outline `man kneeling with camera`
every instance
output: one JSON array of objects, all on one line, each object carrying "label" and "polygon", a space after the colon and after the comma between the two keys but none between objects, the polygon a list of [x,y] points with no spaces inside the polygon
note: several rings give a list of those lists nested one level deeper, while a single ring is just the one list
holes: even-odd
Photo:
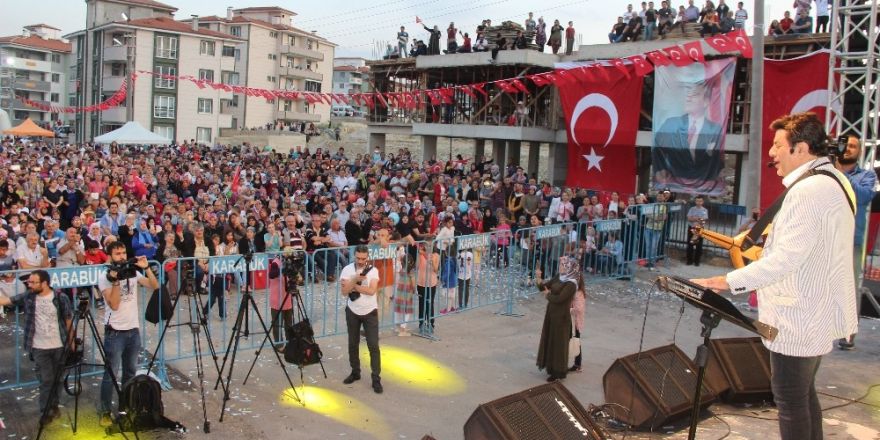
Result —
[{"label": "man kneeling with camera", "polygon": [[[121,383],[124,384],[136,374],[138,352],[141,348],[139,329],[140,315],[138,308],[138,299],[137,290],[139,285],[152,290],[159,288],[159,283],[149,266],[146,257],[141,256],[129,261],[125,244],[116,240],[108,246],[107,250],[110,255],[110,262],[105,279],[100,279],[98,286],[107,306],[104,318],[105,329],[104,338],[104,349],[109,367],[115,377],[119,378],[120,364],[122,371]],[[111,407],[114,388],[110,372],[105,370],[100,392],[101,425],[106,427],[112,425]]]},{"label": "man kneeling with camera", "polygon": [[348,334],[348,348],[350,365],[352,370],[349,376],[344,379],[343,384],[350,384],[360,379],[361,372],[359,355],[360,333],[361,326],[363,326],[370,355],[372,379],[372,387],[375,393],[382,393],[383,389],[380,379],[380,373],[381,367],[378,331],[379,322],[378,315],[378,306],[376,296],[378,289],[379,276],[378,270],[369,264],[369,252],[367,246],[360,245],[355,248],[355,261],[343,268],[340,276],[342,294],[347,295],[346,321]]},{"label": "man kneeling with camera", "polygon": [[69,341],[72,319],[71,303],[67,296],[56,291],[51,287],[49,274],[44,270],[36,270],[29,275],[27,282],[28,291],[8,298],[0,294],[0,306],[10,306],[23,307],[25,322],[24,350],[30,354],[30,358],[35,364],[36,375],[39,382],[39,408],[43,415],[39,423],[44,426],[61,415],[58,407],[60,386],[55,386],[53,394],[53,384],[58,376],[64,354],[65,346],[70,347]]}]

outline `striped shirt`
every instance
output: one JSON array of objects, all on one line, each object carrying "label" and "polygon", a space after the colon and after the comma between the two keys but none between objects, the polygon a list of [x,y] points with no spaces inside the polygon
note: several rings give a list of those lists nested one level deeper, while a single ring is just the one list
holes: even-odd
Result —
[{"label": "striped shirt", "polygon": [[[762,341],[770,351],[790,356],[806,357],[823,355],[831,351],[834,340],[854,334],[857,329],[854,276],[852,271],[854,218],[845,194],[841,187],[827,176],[815,175],[801,181],[789,191],[773,223],[760,260],[728,274],[727,281],[734,295],[757,289],[759,302],[759,320],[778,329],[779,333],[774,341]],[[821,158],[800,166],[783,179],[783,184],[790,187],[806,170],[814,168],[833,172],[844,185],[849,186],[848,180],[830,164],[827,158]]]}]

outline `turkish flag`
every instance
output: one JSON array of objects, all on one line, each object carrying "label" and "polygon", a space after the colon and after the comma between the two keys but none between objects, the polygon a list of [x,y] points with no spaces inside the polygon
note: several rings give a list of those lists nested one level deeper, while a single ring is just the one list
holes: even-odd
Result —
[{"label": "turkish flag", "polygon": [[705,61],[704,53],[702,47],[702,43],[698,40],[687,43],[682,46],[684,50],[687,54],[692,60],[700,63],[704,63]]},{"label": "turkish flag", "polygon": [[727,34],[728,37],[738,49],[744,58],[752,58],[753,51],[750,39],[746,33],[744,29],[740,29],[733,32]]},{"label": "turkish flag", "polygon": [[[778,177],[776,168],[768,167],[770,160],[768,153],[776,132],[768,126],[781,116],[808,111],[814,112],[824,122],[830,92],[828,88],[829,52],[825,51],[787,60],[775,60],[765,59],[764,68],[764,81],[761,161],[761,181],[760,204],[762,210],[769,206],[783,190],[782,177]],[[811,72],[808,76],[803,73]]]},{"label": "turkish flag", "polygon": [[653,71],[653,65],[647,61],[643,55],[635,55],[625,58],[633,63],[635,70],[635,74],[640,77],[644,76],[648,74]]},{"label": "turkish flag", "polygon": [[625,74],[613,66],[596,66],[591,69],[604,69],[589,82],[580,80],[557,83],[561,102],[565,114],[568,139],[568,169],[565,186],[630,193],[635,190],[636,167],[635,143],[637,133],[643,79],[631,73]]},{"label": "turkish flag", "polygon": [[652,62],[654,66],[664,66],[669,65],[673,62],[669,59],[664,52],[660,51],[653,51],[646,54],[647,58]]},{"label": "turkish flag", "polygon": [[720,54],[724,54],[734,52],[738,50],[736,44],[729,38],[724,34],[719,34],[719,35],[708,37],[704,39],[708,45],[712,47]]},{"label": "turkish flag", "polygon": [[676,45],[665,48],[664,50],[668,57],[675,66],[682,67],[687,66],[693,63],[693,59],[690,58],[680,46]]}]

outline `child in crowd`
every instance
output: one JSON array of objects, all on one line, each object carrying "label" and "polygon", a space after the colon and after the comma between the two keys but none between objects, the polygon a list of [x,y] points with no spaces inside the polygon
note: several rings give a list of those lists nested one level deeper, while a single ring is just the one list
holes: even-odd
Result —
[{"label": "child in crowd", "polygon": [[397,336],[410,336],[406,323],[411,320],[414,312],[413,300],[413,296],[416,290],[414,271],[415,265],[415,258],[407,252],[404,246],[399,246],[397,256],[397,265],[398,275],[396,278],[396,290],[394,294],[394,322],[399,323],[397,326]]}]

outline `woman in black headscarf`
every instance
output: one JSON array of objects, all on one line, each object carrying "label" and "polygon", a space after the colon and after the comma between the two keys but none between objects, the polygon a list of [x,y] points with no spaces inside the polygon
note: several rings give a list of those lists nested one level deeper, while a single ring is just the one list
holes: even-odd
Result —
[{"label": "woman in black headscarf", "polygon": [[548,303],[544,319],[537,358],[537,365],[540,370],[546,370],[549,375],[547,381],[552,382],[567,377],[569,352],[568,346],[571,335],[571,320],[570,307],[572,299],[577,289],[577,282],[579,273],[577,259],[563,255],[559,260],[559,273],[550,280],[544,281],[540,270],[536,270],[537,285],[540,292],[545,295]]}]

